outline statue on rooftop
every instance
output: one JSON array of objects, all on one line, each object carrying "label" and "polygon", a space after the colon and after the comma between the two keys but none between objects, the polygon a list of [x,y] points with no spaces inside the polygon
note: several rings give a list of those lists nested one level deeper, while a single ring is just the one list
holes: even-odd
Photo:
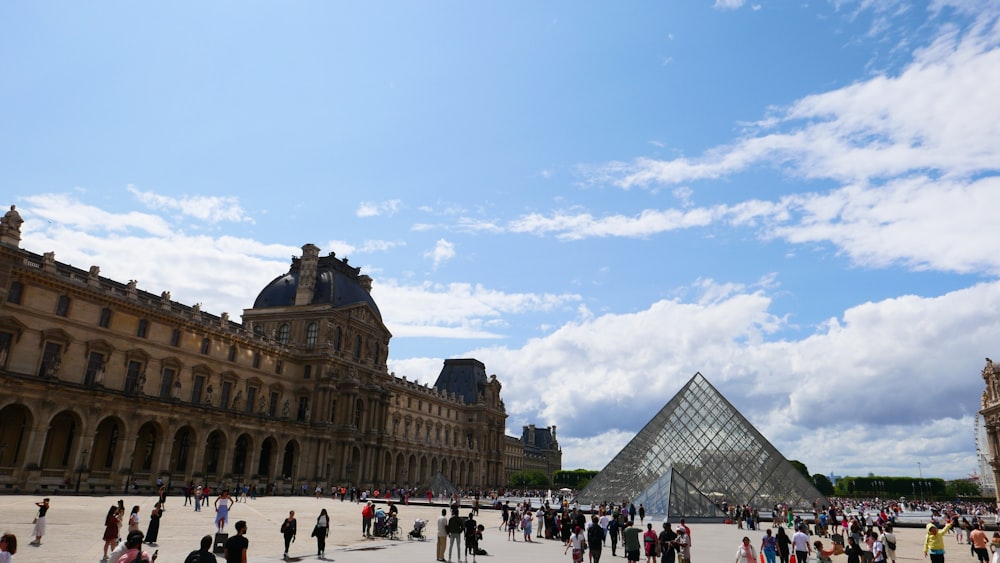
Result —
[{"label": "statue on rooftop", "polygon": [[21,226],[24,222],[17,210],[15,205],[11,205],[10,210],[4,214],[0,221],[0,235],[4,235],[17,241],[20,241],[21,230]]}]

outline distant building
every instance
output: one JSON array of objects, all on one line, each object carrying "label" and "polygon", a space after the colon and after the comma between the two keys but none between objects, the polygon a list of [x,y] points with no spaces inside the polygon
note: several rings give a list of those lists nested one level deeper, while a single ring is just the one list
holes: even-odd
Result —
[{"label": "distant building", "polygon": [[521,438],[505,436],[505,466],[508,483],[512,474],[521,471],[539,471],[551,481],[555,472],[562,470],[561,461],[562,454],[556,435],[556,426],[537,428],[534,424],[523,426]]},{"label": "distant building", "polygon": [[372,279],[332,254],[320,257],[318,248],[308,243],[286,272],[267,285],[243,316],[243,324],[172,300],[168,291],[158,295],[138,289],[136,280],[124,283],[102,277],[96,265],[85,271],[55,260],[55,253],[35,254],[19,247],[21,218],[13,208],[0,221],[0,490],[38,492],[80,485],[82,492],[121,491],[129,482],[146,491],[160,478],[174,486],[194,480],[215,487],[249,482],[274,486],[281,492],[307,485],[372,487],[421,486],[439,472],[461,489],[506,485],[504,459],[506,414],[499,381],[477,359],[447,359],[436,383],[428,387],[386,371],[391,336],[370,293]]},{"label": "distant building", "polygon": [[984,380],[985,389],[982,394],[980,415],[983,419],[983,430],[977,430],[977,448],[981,463],[985,461],[988,466],[985,471],[981,471],[980,487],[983,494],[987,494],[991,484],[995,494],[1000,478],[1000,434],[1000,370],[995,368],[993,362],[990,358],[986,358],[986,364],[980,374]]}]

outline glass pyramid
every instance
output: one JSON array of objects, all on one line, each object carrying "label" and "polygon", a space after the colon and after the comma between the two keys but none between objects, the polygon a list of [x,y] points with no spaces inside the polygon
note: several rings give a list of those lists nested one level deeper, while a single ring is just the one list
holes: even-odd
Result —
[{"label": "glass pyramid", "polygon": [[671,520],[682,517],[690,519],[721,519],[725,517],[718,505],[747,504],[766,511],[778,503],[802,510],[812,508],[813,502],[830,505],[823,495],[776,450],[699,372],[692,378],[577,496],[580,504],[626,501],[644,504],[650,514],[667,515]]}]

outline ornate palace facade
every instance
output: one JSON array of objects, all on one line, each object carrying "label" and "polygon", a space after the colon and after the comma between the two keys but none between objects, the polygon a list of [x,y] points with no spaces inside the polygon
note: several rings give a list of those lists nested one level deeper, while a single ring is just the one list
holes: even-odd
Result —
[{"label": "ornate palace facade", "polygon": [[979,455],[988,457],[990,467],[993,475],[983,475],[983,482],[995,485],[1000,484],[1000,369],[994,368],[993,362],[990,358],[986,358],[986,364],[981,373],[986,387],[982,395],[982,409],[979,414],[983,417],[985,425],[986,445],[988,452],[979,451]]},{"label": "ornate palace facade", "polygon": [[52,252],[39,255],[20,248],[20,218],[13,206],[0,225],[0,491],[43,491],[69,487],[98,492],[120,490],[129,480],[146,489],[158,479],[175,484],[192,480],[216,486],[241,482],[274,483],[279,487],[356,485],[362,487],[421,486],[439,471],[461,489],[504,485],[504,405],[500,397],[501,385],[476,359],[447,360],[435,386],[421,385],[386,371],[390,335],[370,294],[371,279],[332,254],[320,257],[318,248],[308,243],[289,269],[261,291],[252,308],[243,310],[243,324],[171,300],[169,292],[156,295],[138,289],[136,280],[123,283],[101,277],[96,265],[85,271],[56,261]]}]

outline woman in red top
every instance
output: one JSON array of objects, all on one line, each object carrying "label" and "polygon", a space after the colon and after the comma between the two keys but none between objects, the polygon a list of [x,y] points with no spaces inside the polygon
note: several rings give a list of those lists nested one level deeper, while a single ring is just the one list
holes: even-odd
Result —
[{"label": "woman in red top", "polygon": [[646,523],[647,529],[643,536],[644,546],[647,563],[656,563],[658,555],[658,535],[653,531],[653,527],[652,523]]}]

